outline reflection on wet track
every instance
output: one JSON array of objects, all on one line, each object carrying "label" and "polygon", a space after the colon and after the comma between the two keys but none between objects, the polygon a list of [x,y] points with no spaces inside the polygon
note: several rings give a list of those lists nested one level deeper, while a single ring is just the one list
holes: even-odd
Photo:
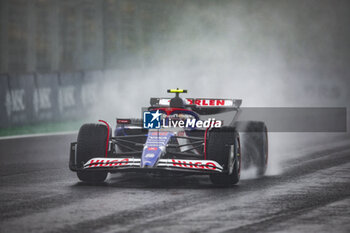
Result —
[{"label": "reflection on wet track", "polygon": [[68,143],[74,140],[77,135],[60,135],[56,136],[0,140],[1,161],[0,222],[0,232],[173,232],[267,232],[282,231],[305,232],[350,232],[350,140],[336,143],[326,149],[318,149],[315,145],[312,150],[304,150],[298,158],[291,158],[281,163],[281,173],[257,179],[242,179],[237,186],[228,189],[213,187],[207,176],[158,177],[142,174],[117,174],[109,175],[107,182],[97,186],[87,185],[78,181],[74,173],[68,171]]}]

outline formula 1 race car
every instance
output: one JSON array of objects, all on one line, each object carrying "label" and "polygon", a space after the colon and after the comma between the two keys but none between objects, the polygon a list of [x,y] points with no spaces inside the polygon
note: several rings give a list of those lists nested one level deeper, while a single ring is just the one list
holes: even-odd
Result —
[{"label": "formula 1 race car", "polygon": [[[100,120],[100,124],[85,124],[80,128],[76,142],[71,143],[70,152],[69,168],[77,173],[78,178],[82,181],[92,183],[103,182],[106,178],[108,173],[125,172],[168,173],[199,175],[209,175],[213,184],[220,186],[230,186],[239,183],[241,168],[254,166],[259,176],[264,175],[267,166],[268,156],[268,142],[267,129],[265,123],[256,121],[238,121],[242,100],[236,99],[180,98],[179,94],[188,91],[177,89],[170,89],[167,93],[175,93],[175,98],[150,98],[150,105],[143,113],[143,119],[117,119],[117,124],[112,137],[112,128],[107,122]],[[228,115],[228,120],[217,120],[211,116]]]}]

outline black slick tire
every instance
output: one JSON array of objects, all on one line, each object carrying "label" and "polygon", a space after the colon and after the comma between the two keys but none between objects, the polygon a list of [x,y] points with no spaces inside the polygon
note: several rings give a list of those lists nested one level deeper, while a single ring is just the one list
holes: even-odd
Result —
[{"label": "black slick tire", "polygon": [[207,146],[206,150],[207,154],[207,159],[216,161],[222,166],[224,170],[222,174],[211,174],[210,179],[213,184],[217,186],[225,187],[229,187],[234,185],[238,183],[240,179],[241,162],[240,151],[240,143],[239,136],[234,127],[224,127],[220,128],[214,128],[209,130],[207,138]]},{"label": "black slick tire", "polygon": [[[92,158],[97,157],[104,157],[106,152],[106,146],[108,135],[108,130],[107,126],[100,124],[84,124],[80,129],[78,134],[77,145],[77,167],[82,168],[84,164]],[[103,182],[106,178],[108,173],[104,171],[77,171],[77,175],[80,180],[84,182],[91,183],[99,183]]]}]

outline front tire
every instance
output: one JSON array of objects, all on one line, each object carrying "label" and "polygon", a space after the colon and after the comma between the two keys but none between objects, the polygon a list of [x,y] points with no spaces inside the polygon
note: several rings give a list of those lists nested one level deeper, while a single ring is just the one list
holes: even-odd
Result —
[{"label": "front tire", "polygon": [[209,131],[207,145],[207,159],[216,161],[223,166],[225,173],[221,174],[211,174],[210,177],[211,182],[215,185],[225,187],[233,186],[239,182],[240,178],[241,162],[239,136],[234,127],[222,127],[224,128],[217,129],[215,128]]},{"label": "front tire", "polygon": [[[105,156],[106,150],[106,145],[109,135],[108,134],[108,130],[107,126],[100,124],[84,124],[79,131],[77,142],[77,168],[83,168],[83,165],[91,159],[95,157],[100,157]],[[89,183],[97,183],[104,182],[108,174],[107,172],[103,171],[78,171],[77,174],[78,177],[81,181]]]}]

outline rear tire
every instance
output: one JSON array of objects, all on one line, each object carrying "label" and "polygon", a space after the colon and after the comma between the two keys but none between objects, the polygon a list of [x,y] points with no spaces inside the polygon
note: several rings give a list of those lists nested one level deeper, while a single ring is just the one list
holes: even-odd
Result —
[{"label": "rear tire", "polygon": [[246,169],[253,167],[257,168],[256,174],[259,176],[263,176],[266,172],[268,160],[268,139],[267,128],[264,122],[254,121],[249,121],[245,122],[236,122],[235,125],[237,130],[240,134],[242,143],[242,166]]},{"label": "rear tire", "polygon": [[208,132],[207,147],[207,159],[217,161],[224,169],[225,173],[221,174],[211,174],[210,177],[211,182],[215,185],[224,187],[228,187],[238,183],[240,178],[241,159],[240,154],[240,145],[239,136],[234,127],[224,127],[220,128],[214,128]]},{"label": "rear tire", "polygon": [[[106,146],[108,135],[108,130],[107,126],[100,124],[84,124],[79,131],[77,142],[77,168],[83,168],[83,165],[91,159],[98,157],[104,157],[106,152]],[[78,171],[77,175],[80,180],[89,183],[98,183],[103,182],[106,178],[108,173],[103,171]]]}]

